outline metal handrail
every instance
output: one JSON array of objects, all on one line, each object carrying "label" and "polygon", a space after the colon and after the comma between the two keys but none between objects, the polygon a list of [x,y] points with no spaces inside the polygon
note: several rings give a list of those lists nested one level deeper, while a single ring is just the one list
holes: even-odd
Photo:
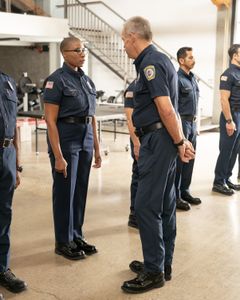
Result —
[{"label": "metal handrail", "polygon": [[[75,6],[79,6],[79,5],[83,7],[89,11],[97,18],[109,28],[118,36],[120,37],[120,35],[118,31],[111,26],[101,18],[92,11],[91,9],[87,8],[87,6],[92,5],[100,4],[104,6],[116,16],[120,18],[121,20],[125,22],[127,20],[126,19],[122,17],[122,16],[109,6],[102,1],[84,2],[79,1],[81,0],[74,0],[77,2],[75,3],[71,3],[67,4],[68,7]],[[157,43],[154,40],[152,43],[165,54],[173,61],[176,63],[178,63],[178,62],[174,55],[173,55],[162,47]],[[198,74],[194,72],[195,77],[196,75],[197,80],[201,82],[210,89],[213,89],[213,86],[203,79]],[[66,9],[66,3],[69,1],[65,0],[65,5],[59,5],[56,7],[65,7],[65,11]],[[127,59],[128,61],[130,60],[128,59]]]},{"label": "metal handrail", "polygon": [[[64,12],[69,14],[68,16],[70,28],[74,32],[87,42],[86,46],[95,57],[96,57],[114,72],[122,79],[128,83],[136,77],[135,73],[135,69],[131,60],[127,56],[123,48],[123,43],[119,32],[116,30],[91,10],[82,2],[77,0],[65,0]],[[67,3],[67,9],[65,8]]]},{"label": "metal handrail", "polygon": [[[122,20],[125,22],[127,20],[123,17],[113,9],[102,1],[94,1],[92,2],[83,2],[84,5],[89,5],[100,4],[104,6],[113,13],[117,16]],[[169,52],[162,47],[157,43],[155,41],[151,42],[159,49],[166,54],[169,58],[177,63],[178,63],[177,59]],[[198,81],[200,81],[209,88],[212,89],[213,89],[213,86],[211,85],[203,79],[196,73],[194,71],[194,74],[196,77]],[[78,2],[80,2],[79,0]]]}]

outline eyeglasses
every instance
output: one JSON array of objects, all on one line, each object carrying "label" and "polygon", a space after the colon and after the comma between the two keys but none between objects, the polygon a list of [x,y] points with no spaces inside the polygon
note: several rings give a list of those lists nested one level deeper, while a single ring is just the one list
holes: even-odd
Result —
[{"label": "eyeglasses", "polygon": [[79,54],[87,54],[88,53],[88,49],[86,48],[75,48],[77,49],[69,50],[64,50],[64,52],[75,52]]}]

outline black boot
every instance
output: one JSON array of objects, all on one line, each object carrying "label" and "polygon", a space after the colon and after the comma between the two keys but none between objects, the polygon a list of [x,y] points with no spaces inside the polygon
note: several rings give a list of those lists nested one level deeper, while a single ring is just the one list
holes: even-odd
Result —
[{"label": "black boot", "polygon": [[0,285],[4,287],[10,291],[14,293],[18,293],[23,291],[27,289],[27,283],[22,280],[21,280],[14,275],[9,268],[7,271],[0,273]]},{"label": "black boot", "polygon": [[125,281],[122,286],[122,290],[128,293],[142,293],[151,290],[151,289],[163,287],[165,282],[164,278],[164,274],[162,272],[154,273],[146,272],[142,272],[135,278],[133,280]]}]

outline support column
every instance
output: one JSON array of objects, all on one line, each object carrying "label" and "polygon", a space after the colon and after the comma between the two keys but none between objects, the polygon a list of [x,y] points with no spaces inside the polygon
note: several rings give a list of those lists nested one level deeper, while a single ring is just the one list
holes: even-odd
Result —
[{"label": "support column", "polygon": [[61,56],[59,48],[59,43],[49,43],[49,74],[51,74],[53,72],[62,65],[61,58]]},{"label": "support column", "polygon": [[212,121],[213,125],[219,122],[219,117],[221,110],[219,87],[220,77],[223,72],[229,65],[229,61],[228,50],[230,46],[231,34],[231,24],[232,12],[231,7],[228,8],[222,5],[218,10],[217,18],[216,39],[216,43],[215,66],[214,89],[213,110]]},{"label": "support column", "polygon": [[221,110],[220,96],[219,89],[219,83],[220,77],[224,70],[228,68],[229,64],[228,48],[230,47],[231,33],[231,27],[232,11],[231,7],[227,8],[227,7],[222,5],[218,10],[217,19],[216,42],[215,66],[214,87],[214,91],[213,108],[212,123],[216,125],[219,121],[219,117]]}]

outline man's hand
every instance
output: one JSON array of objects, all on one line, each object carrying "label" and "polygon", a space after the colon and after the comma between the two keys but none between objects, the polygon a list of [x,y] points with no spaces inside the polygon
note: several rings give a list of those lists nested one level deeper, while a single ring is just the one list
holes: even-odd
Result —
[{"label": "man's hand", "polygon": [[20,175],[18,171],[16,171],[16,179],[15,190],[20,184],[21,179],[20,181]]},{"label": "man's hand", "polygon": [[95,168],[100,168],[101,166],[102,160],[100,154],[100,152],[99,151],[95,151],[95,156],[94,154],[95,158],[95,162],[93,166]]},{"label": "man's hand", "polygon": [[135,143],[134,146],[134,156],[137,161],[139,157],[140,146],[140,143],[138,142],[139,143]]},{"label": "man's hand", "polygon": [[234,132],[235,130],[236,132],[236,126],[234,122],[233,121],[230,123],[226,123],[226,128],[227,134],[228,136],[232,136]]},{"label": "man's hand", "polygon": [[184,145],[178,146],[178,150],[180,158],[183,162],[187,163],[191,160],[195,158],[195,151],[192,145],[192,143],[187,140],[185,140],[183,144]]},{"label": "man's hand", "polygon": [[61,173],[63,173],[65,179],[66,177],[67,179],[67,163],[63,157],[59,157],[61,158],[55,158],[55,168],[56,172]]}]

